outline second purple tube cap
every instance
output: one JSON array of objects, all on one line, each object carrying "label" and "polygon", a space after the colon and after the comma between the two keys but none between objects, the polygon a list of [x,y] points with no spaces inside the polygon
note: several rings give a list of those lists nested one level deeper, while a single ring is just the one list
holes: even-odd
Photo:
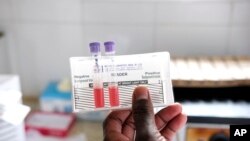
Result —
[{"label": "second purple tube cap", "polygon": [[111,41],[106,41],[108,42],[104,42],[105,50],[105,52],[114,52],[115,50],[115,43]]}]

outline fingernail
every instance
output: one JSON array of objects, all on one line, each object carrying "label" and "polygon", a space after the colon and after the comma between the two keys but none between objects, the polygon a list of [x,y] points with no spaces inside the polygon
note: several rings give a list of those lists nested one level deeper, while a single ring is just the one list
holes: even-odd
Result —
[{"label": "fingernail", "polygon": [[149,97],[149,92],[147,88],[143,86],[138,86],[134,91],[134,100],[148,99]]}]

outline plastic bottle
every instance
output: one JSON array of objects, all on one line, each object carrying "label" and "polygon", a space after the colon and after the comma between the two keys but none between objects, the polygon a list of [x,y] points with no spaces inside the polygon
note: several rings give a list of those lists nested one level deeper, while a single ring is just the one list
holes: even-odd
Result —
[{"label": "plastic bottle", "polygon": [[114,42],[110,41],[104,43],[105,49],[105,54],[108,58],[110,61],[110,68],[108,73],[111,74],[109,78],[108,88],[109,94],[109,102],[111,107],[115,106],[119,106],[120,102],[119,101],[119,91],[118,84],[116,80],[116,70],[114,57],[115,53],[115,46]]},{"label": "plastic bottle", "polygon": [[100,43],[96,42],[93,42],[89,44],[90,50],[90,52],[93,58],[95,63],[94,62],[93,84],[93,89],[94,99],[95,107],[98,108],[104,107],[104,92],[103,88],[102,71],[100,65],[101,52],[100,51]]}]

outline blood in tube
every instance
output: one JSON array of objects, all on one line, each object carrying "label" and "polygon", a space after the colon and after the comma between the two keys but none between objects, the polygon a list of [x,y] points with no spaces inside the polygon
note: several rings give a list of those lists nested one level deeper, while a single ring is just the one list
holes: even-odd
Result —
[{"label": "blood in tube", "polygon": [[109,92],[109,93],[110,106],[119,106],[120,102],[119,104],[119,91],[118,86],[109,86],[108,90]]},{"label": "blood in tube", "polygon": [[[119,106],[120,102],[119,101],[119,91],[118,84],[116,80],[117,75],[111,75],[109,78],[108,88],[109,92],[109,102],[111,107],[115,106]],[[109,57],[111,68],[110,67],[110,71],[106,72],[109,74],[114,73],[112,74],[116,74],[116,70],[114,57],[115,53],[115,46],[114,42],[110,41],[108,41],[104,43],[105,49],[105,54],[108,59]]]},{"label": "blood in tube", "polygon": [[103,88],[93,88],[94,94],[95,107],[98,108],[104,107],[104,93]]},{"label": "blood in tube", "polygon": [[102,72],[100,68],[99,60],[101,55],[100,48],[100,43],[96,42],[92,42],[94,43],[90,43],[90,51],[92,56],[95,63],[94,64],[93,83],[93,87],[94,103],[96,108],[99,108],[104,107],[104,96],[103,85],[102,76]]}]

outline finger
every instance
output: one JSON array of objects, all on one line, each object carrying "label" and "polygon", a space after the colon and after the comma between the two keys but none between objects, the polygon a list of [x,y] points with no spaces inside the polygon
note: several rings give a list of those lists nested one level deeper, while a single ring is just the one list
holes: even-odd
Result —
[{"label": "finger", "polygon": [[175,103],[159,111],[155,116],[155,120],[157,128],[160,130],[171,120],[182,112],[182,107],[179,103]]},{"label": "finger", "polygon": [[136,132],[136,139],[134,140],[154,140],[153,138],[155,135],[157,129],[156,128],[155,124],[153,108],[149,94],[148,89],[145,87],[140,86],[135,89],[133,95],[132,108],[132,112],[135,124]]},{"label": "finger", "polygon": [[104,136],[109,135],[110,135],[111,131],[112,133],[114,132],[121,133],[122,127],[123,124],[128,117],[131,112],[132,111],[126,110],[122,110],[124,111],[114,111],[110,113],[103,123],[103,128]]},{"label": "finger", "polygon": [[168,123],[161,131],[161,134],[168,140],[173,140],[174,137],[178,130],[184,126],[187,120],[187,116],[185,114],[181,113],[178,115],[170,121]]},{"label": "finger", "polygon": [[134,122],[132,114],[132,112],[124,123],[123,125],[122,134],[123,134],[129,138],[130,140],[134,140],[135,129]]}]

